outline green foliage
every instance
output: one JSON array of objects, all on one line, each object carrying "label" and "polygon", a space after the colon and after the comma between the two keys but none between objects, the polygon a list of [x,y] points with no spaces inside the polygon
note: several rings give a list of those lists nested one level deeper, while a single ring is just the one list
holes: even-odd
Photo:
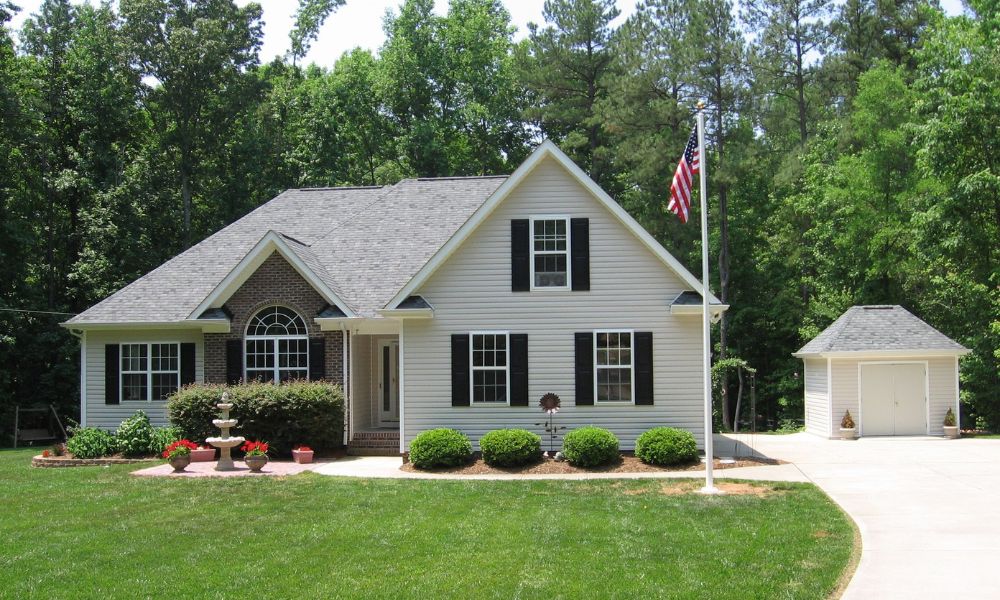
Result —
[{"label": "green foliage", "polygon": [[635,455],[644,462],[649,464],[665,466],[682,464],[696,461],[698,457],[697,445],[693,434],[689,431],[667,427],[658,427],[646,431],[637,438],[635,446]]},{"label": "green foliage", "polygon": [[488,432],[480,438],[479,444],[481,449],[484,462],[492,466],[509,467],[524,465],[537,461],[541,455],[541,437],[534,433],[523,429],[502,429]]},{"label": "green foliage", "polygon": [[846,410],[839,426],[844,429],[851,429],[855,428],[855,423],[851,414],[849,410]]},{"label": "green foliage", "polygon": [[569,432],[564,436],[563,452],[570,464],[581,467],[595,467],[610,464],[620,459],[619,442],[616,436],[608,430],[592,426],[586,426]]},{"label": "green foliage", "polygon": [[159,454],[169,445],[174,442],[180,440],[184,437],[179,427],[172,426],[155,428],[153,432],[152,441],[150,448],[151,454]]},{"label": "green foliage", "polygon": [[410,444],[409,460],[415,467],[423,469],[457,466],[467,463],[471,457],[472,451],[471,441],[462,433],[452,429],[444,428],[422,431]]},{"label": "green foliage", "polygon": [[227,390],[233,407],[230,417],[238,419],[238,423],[233,433],[249,439],[266,439],[273,450],[281,455],[288,456],[295,445],[305,444],[318,451],[339,448],[342,444],[343,431],[344,395],[340,386],[322,382],[293,381],[279,385],[256,383],[228,386],[205,384],[187,386],[169,398],[167,405],[168,417],[172,425],[178,428],[185,438],[202,444],[207,437],[218,436],[221,431],[211,423],[221,414],[216,407]]},{"label": "green foliage", "polygon": [[152,426],[148,417],[143,411],[140,410],[122,421],[115,433],[115,437],[118,449],[125,457],[137,457],[156,453],[163,450],[159,445],[159,440]]},{"label": "green foliage", "polygon": [[117,445],[114,435],[108,431],[93,427],[75,428],[66,443],[67,450],[76,458],[87,459],[109,456],[117,452]]},{"label": "green foliage", "polygon": [[945,415],[943,421],[943,425],[948,427],[952,427],[956,426],[957,422],[956,416],[951,408],[949,408]]}]

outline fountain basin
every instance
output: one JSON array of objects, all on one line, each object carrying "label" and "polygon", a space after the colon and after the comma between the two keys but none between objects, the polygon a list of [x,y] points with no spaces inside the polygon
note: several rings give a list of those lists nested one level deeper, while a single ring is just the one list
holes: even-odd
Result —
[{"label": "fountain basin", "polygon": [[207,443],[217,448],[232,448],[240,445],[245,442],[245,438],[240,436],[235,436],[231,437],[210,437],[206,439]]},{"label": "fountain basin", "polygon": [[223,411],[227,411],[231,409],[233,405],[234,404],[230,403],[222,402],[224,403],[219,403],[216,405],[219,409]]},{"label": "fountain basin", "polygon": [[237,419],[215,419],[211,422],[217,427],[222,428],[231,428],[235,427],[238,421]]}]

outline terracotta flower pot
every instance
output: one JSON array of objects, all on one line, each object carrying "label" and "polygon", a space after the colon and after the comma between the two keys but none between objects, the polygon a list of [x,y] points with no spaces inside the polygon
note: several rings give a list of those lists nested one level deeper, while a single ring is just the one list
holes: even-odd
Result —
[{"label": "terracotta flower pot", "polygon": [[191,454],[185,454],[183,455],[175,455],[168,459],[168,463],[174,470],[174,472],[183,472],[190,463],[191,461]]},{"label": "terracotta flower pot", "polygon": [[214,460],[216,451],[215,448],[200,448],[191,450],[191,462],[210,462]]},{"label": "terracotta flower pot", "polygon": [[308,464],[313,462],[314,454],[314,450],[296,450],[292,449],[292,454],[294,462],[301,464]]},{"label": "terracotta flower pot", "polygon": [[265,455],[261,455],[257,456],[246,456],[244,459],[245,463],[252,472],[261,472],[262,468],[267,464],[269,458]]}]

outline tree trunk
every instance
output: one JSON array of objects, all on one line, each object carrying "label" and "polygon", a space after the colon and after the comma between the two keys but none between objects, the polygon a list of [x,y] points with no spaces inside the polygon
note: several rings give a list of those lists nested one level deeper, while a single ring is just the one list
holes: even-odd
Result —
[{"label": "tree trunk", "polygon": [[737,398],[733,420],[733,432],[738,434],[739,422],[739,417],[744,386],[744,377],[743,368],[741,367],[737,369],[738,377],[738,391]]},{"label": "tree trunk", "polygon": [[190,152],[188,144],[185,143],[182,147],[181,156],[180,173],[183,210],[183,249],[188,249],[191,245],[191,212],[192,204],[190,178]]}]

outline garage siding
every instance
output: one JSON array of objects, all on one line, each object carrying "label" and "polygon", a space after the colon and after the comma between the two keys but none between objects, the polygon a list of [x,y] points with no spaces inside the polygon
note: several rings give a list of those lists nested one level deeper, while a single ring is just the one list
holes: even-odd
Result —
[{"label": "garage siding", "polygon": [[804,374],[805,390],[804,394],[805,414],[805,425],[808,432],[825,436],[831,435],[830,420],[830,409],[827,370],[827,361],[823,359],[804,359]]},{"label": "garage siding", "polygon": [[[954,356],[940,357],[916,358],[912,357],[899,358],[897,362],[927,361],[929,397],[929,435],[943,435],[943,418],[949,407],[955,407],[956,379]],[[860,421],[859,406],[859,364],[863,362],[894,362],[892,357],[881,357],[877,359],[832,359],[832,406],[831,423],[832,431],[836,431],[845,410],[849,409],[856,422]]]},{"label": "garage siding", "polygon": [[[697,316],[671,316],[668,304],[687,286],[554,160],[544,160],[418,292],[435,308],[434,319],[428,322],[406,321],[402,338],[405,391],[403,434],[406,447],[419,432],[436,427],[453,427],[466,433],[477,443],[482,434],[496,428],[521,427],[540,433],[543,414],[536,404],[541,395],[552,391],[561,397],[563,408],[556,418],[557,424],[571,428],[592,424],[608,428],[618,435],[623,449],[633,449],[635,437],[651,427],[665,425],[690,429],[702,445],[701,319]],[[653,332],[654,405],[650,406],[621,405],[574,406],[574,332],[619,328]],[[590,291],[511,292],[511,220],[546,214],[590,218]],[[451,407],[451,334],[479,330],[499,330],[528,334],[529,402],[528,407],[488,406]]]}]

